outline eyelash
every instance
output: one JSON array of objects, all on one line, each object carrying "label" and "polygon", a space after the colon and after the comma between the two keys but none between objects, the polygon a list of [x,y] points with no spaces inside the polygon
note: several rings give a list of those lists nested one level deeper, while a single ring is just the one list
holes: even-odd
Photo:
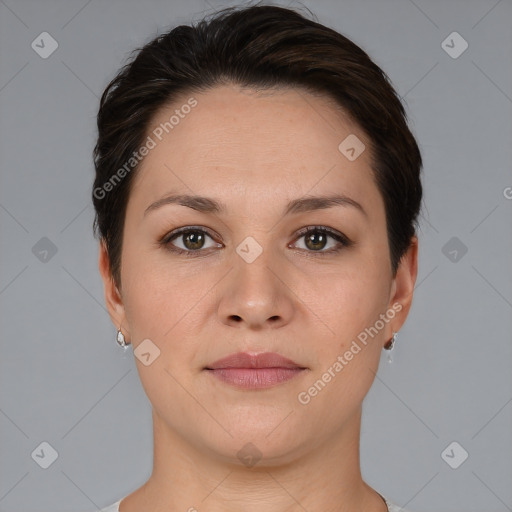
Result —
[{"label": "eyelash", "polygon": [[[298,231],[295,242],[308,234],[318,232],[329,236],[335,239],[339,245],[326,251],[316,251],[301,249],[298,250],[317,255],[327,255],[340,252],[343,248],[350,247],[354,243],[343,234],[324,226],[309,226]],[[185,250],[171,244],[171,241],[182,235],[190,233],[204,233],[214,240],[214,236],[208,231],[200,227],[188,226],[176,230],[167,234],[158,241],[159,245],[174,253],[184,255],[187,257],[196,257],[201,256],[201,252],[205,251],[208,249],[189,250]]]}]

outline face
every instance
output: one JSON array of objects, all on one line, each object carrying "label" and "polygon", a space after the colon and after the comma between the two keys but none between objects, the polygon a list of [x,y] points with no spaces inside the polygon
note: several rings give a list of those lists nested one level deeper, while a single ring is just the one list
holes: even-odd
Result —
[{"label": "face", "polygon": [[[263,94],[229,85],[194,95],[196,106],[182,109],[189,97],[158,112],[147,133],[156,143],[145,157],[135,177],[127,208],[123,238],[120,294],[109,281],[106,251],[100,248],[100,268],[104,280],[107,303],[114,324],[121,327],[135,352],[150,354],[136,359],[139,375],[156,417],[174,438],[223,459],[237,461],[237,452],[247,443],[253,443],[269,462],[291,460],[338,436],[343,425],[355,420],[375,375],[383,346],[401,327],[409,309],[416,273],[416,243],[406,254],[395,277],[391,273],[384,204],[370,169],[370,143],[362,130],[325,99],[290,89]],[[219,359],[240,352],[252,354],[274,352],[296,363],[294,370],[274,362],[265,370],[247,369],[248,364],[233,364],[246,370],[211,369]],[[355,160],[339,150],[339,144],[351,134],[367,147]],[[182,114],[171,130],[153,132],[170,118],[178,108]],[[188,206],[169,198],[176,195],[201,196],[209,200],[189,201]],[[309,199],[338,196],[331,203]]]}]

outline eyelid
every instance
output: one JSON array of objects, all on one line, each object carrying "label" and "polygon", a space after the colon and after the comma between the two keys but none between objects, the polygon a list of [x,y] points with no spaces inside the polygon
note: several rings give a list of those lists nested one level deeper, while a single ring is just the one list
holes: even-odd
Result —
[{"label": "eyelid", "polygon": [[[342,233],[327,226],[319,225],[310,225],[302,228],[295,233],[295,237],[292,243],[293,244],[302,237],[312,232],[320,232],[326,234],[337,241],[340,246],[324,251],[306,251],[302,249],[298,249],[299,252],[304,252],[315,255],[326,255],[335,253],[344,248],[351,246],[354,242],[350,240],[347,236]],[[171,241],[177,238],[184,233],[193,232],[203,232],[215,241],[216,236],[207,228],[203,226],[197,226],[191,225],[182,227],[165,234],[159,241],[159,244],[167,248],[171,245]],[[173,252],[180,254],[190,255],[196,255],[198,256],[212,248],[203,249],[199,249],[195,251],[191,250],[185,250],[172,245],[172,249],[167,249]]]},{"label": "eyelid", "polygon": [[[171,231],[167,233],[159,239],[158,243],[165,246],[169,245],[171,241],[183,234],[190,232],[202,232],[204,233],[214,240],[215,240],[216,236],[212,231],[207,228],[203,226],[197,226],[192,225],[188,226],[184,226]],[[204,251],[204,248],[197,251],[186,251],[180,248],[176,247],[175,248],[177,252],[181,251],[190,253]]]},{"label": "eyelid", "polygon": [[347,246],[352,244],[348,237],[342,233],[326,226],[320,225],[310,225],[312,226],[307,226],[297,231],[297,235],[296,240],[301,237],[311,232],[315,231],[324,233],[329,235],[336,239],[338,239]]}]

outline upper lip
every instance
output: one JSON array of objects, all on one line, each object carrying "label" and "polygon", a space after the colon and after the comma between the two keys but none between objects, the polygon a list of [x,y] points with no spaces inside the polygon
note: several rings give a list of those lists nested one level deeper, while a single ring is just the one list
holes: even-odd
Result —
[{"label": "upper lip", "polygon": [[246,368],[250,369],[265,368],[304,368],[295,362],[276,353],[270,352],[256,354],[252,354],[244,352],[238,352],[218,360],[213,363],[206,366],[206,369],[237,368]]}]

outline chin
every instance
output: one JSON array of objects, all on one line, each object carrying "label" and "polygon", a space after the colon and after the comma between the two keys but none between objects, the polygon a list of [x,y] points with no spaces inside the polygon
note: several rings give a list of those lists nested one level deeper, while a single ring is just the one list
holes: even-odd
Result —
[{"label": "chin", "polygon": [[295,414],[291,413],[288,418],[282,414],[277,421],[275,415],[271,414],[265,419],[261,414],[253,416],[254,421],[250,421],[251,418],[245,418],[245,421],[225,425],[227,430],[233,437],[223,431],[218,433],[215,437],[208,436],[203,438],[203,443],[213,452],[226,463],[240,467],[255,468],[282,466],[293,462],[310,448],[315,437],[315,433],[311,431],[311,436],[307,435],[308,429],[303,426],[296,425],[292,418]]}]

